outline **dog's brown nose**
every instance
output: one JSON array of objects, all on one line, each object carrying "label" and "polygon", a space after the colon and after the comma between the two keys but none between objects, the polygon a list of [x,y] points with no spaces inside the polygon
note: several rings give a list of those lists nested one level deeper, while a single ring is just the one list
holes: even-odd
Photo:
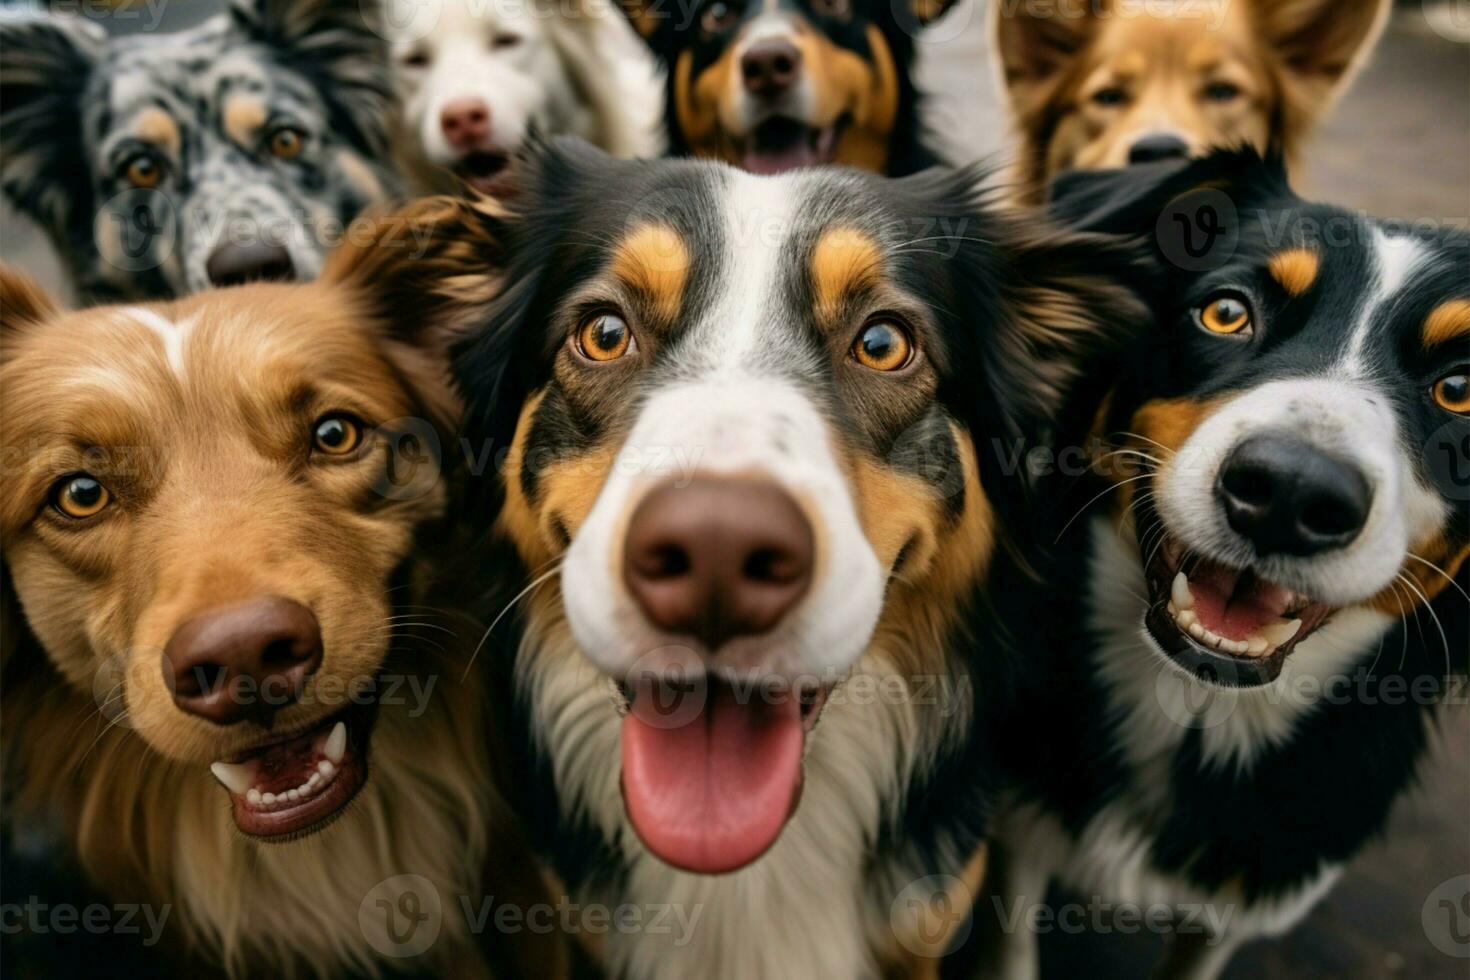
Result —
[{"label": "dog's brown nose", "polygon": [[253,242],[245,245],[230,243],[222,244],[209,257],[206,264],[206,273],[211,284],[219,288],[257,280],[276,281],[290,281],[294,279],[294,267],[289,253],[283,246],[261,242]]},{"label": "dog's brown nose", "polygon": [[298,699],[305,679],[318,669],[323,655],[319,624],[310,610],[295,602],[281,597],[264,597],[207,610],[182,624],[166,644],[163,659],[164,676],[179,709],[218,724],[227,725],[252,717],[268,725],[274,713]]},{"label": "dog's brown nose", "polygon": [[624,575],[628,588],[651,622],[668,632],[696,636],[712,654],[734,637],[762,634],[773,628],[807,591],[812,573],[814,542],[811,526],[794,500],[776,485],[764,481],[703,478],[682,487],[666,484],[650,492],[639,504],[630,521],[625,544]]},{"label": "dog's brown nose", "polygon": [[773,38],[755,43],[746,51],[741,60],[742,76],[745,88],[754,94],[769,98],[777,97],[790,88],[799,77],[801,64],[801,52],[788,40]]},{"label": "dog's brown nose", "polygon": [[468,150],[475,149],[488,138],[490,131],[490,109],[483,100],[476,97],[461,97],[446,103],[440,113],[441,128],[446,139],[456,150]]}]

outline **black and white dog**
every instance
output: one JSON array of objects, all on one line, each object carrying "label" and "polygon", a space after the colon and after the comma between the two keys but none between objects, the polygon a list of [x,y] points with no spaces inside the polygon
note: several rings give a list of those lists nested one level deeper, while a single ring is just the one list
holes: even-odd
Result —
[{"label": "black and white dog", "polygon": [[[1014,643],[1024,644],[1037,670],[1004,732],[1018,797],[999,827],[1001,898],[1039,904],[1052,878],[1105,901],[1186,907],[1195,929],[1177,928],[1163,976],[1213,978],[1242,941],[1284,933],[1328,892],[1346,865],[1377,835],[1426,758],[1440,707],[1465,677],[1470,636],[1464,564],[1470,545],[1470,239],[1463,231],[1412,231],[1295,197],[1280,165],[1250,153],[1225,152],[1192,164],[1074,175],[1058,186],[1055,208],[1078,227],[1148,237],[1155,247],[1156,269],[1138,286],[1152,294],[1156,327],[1107,378],[1102,411],[1087,413],[1102,479],[1056,512],[1047,543],[1058,543],[1044,594],[1019,579],[992,585]],[[1036,975],[1032,932],[1022,927],[1001,943],[998,976]]]},{"label": "black and white dog", "polygon": [[968,622],[1000,529],[1004,481],[977,448],[1063,389],[1105,324],[1142,316],[1135,301],[1105,278],[1128,254],[1109,239],[1021,227],[981,204],[974,173],[930,173],[900,181],[832,168],[758,177],[709,160],[618,161],[575,141],[560,141],[527,156],[513,214],[483,200],[441,228],[423,261],[403,261],[395,294],[411,297],[421,316],[474,328],[455,361],[472,412],[471,445],[499,465],[485,480],[493,530],[475,562],[499,580],[485,619],[496,620],[482,653],[501,665],[531,833],[575,901],[675,911],[661,928],[610,931],[600,952],[613,976],[875,976],[895,963],[942,952],[946,936],[916,912],[939,893],[958,904],[984,820],[985,743],[970,736],[982,696]]},{"label": "black and white dog", "polygon": [[396,194],[395,178],[385,164],[390,97],[386,43],[373,22],[373,5],[356,0],[235,0],[228,12],[179,33],[107,39],[94,24],[57,14],[0,20],[0,103],[0,184],[10,201],[45,227],[80,293],[98,299],[163,298],[253,279],[314,278],[326,252],[363,207]]}]

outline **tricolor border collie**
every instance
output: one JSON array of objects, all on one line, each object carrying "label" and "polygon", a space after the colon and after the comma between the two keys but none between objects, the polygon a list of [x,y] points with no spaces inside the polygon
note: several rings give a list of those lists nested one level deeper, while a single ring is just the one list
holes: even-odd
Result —
[{"label": "tricolor border collie", "polygon": [[703,0],[690,4],[651,0],[620,0],[625,13],[667,69],[665,117],[672,153],[724,160],[753,172],[772,173],[804,166],[837,163],[895,176],[914,173],[938,162],[922,128],[921,99],[913,80],[916,39],[921,29],[949,11],[953,0]]},{"label": "tricolor border collie", "polygon": [[[608,934],[599,955],[617,976],[875,976],[895,963],[942,951],[946,937],[917,933],[915,908],[894,898],[910,883],[961,903],[976,883],[985,808],[986,744],[969,736],[985,690],[967,624],[997,540],[1005,481],[979,442],[1047,408],[1109,324],[1138,319],[1136,301],[1104,278],[1130,255],[1108,239],[1013,226],[982,204],[976,172],[935,172],[899,181],[838,169],[759,177],[710,161],[618,162],[574,140],[534,147],[511,212],[488,200],[469,204],[435,236],[442,271],[403,270],[470,335],[455,356],[474,449],[499,461],[481,486],[490,530],[480,562],[499,581],[483,611],[493,624],[481,653],[503,669],[531,833],[575,901],[672,905],[701,918],[683,946],[657,934]],[[471,290],[504,277],[505,292],[483,304]]]},{"label": "tricolor border collie", "polygon": [[[1089,414],[1102,481],[1058,512],[1048,541],[1057,545],[1045,593],[994,584],[1013,638],[1040,656],[1034,682],[998,739],[1022,747],[1010,760],[1018,799],[1000,828],[1002,897],[1040,903],[1051,878],[1108,901],[1191,906],[1217,928],[1178,931],[1162,975],[1213,978],[1242,942],[1290,930],[1330,889],[1346,865],[1375,838],[1425,762],[1441,707],[1465,680],[1470,637],[1465,560],[1470,551],[1467,470],[1470,465],[1470,237],[1460,230],[1416,231],[1296,197],[1279,163],[1249,151],[1221,153],[1194,163],[1072,175],[1057,188],[1058,211],[1081,228],[1150,237],[1158,260],[1149,280],[1157,325],[1107,379],[1102,410]],[[1024,927],[1004,939],[998,976],[1035,976],[1034,938]],[[1211,247],[1196,233],[1191,253],[1181,229],[1191,221],[1219,228]]]}]

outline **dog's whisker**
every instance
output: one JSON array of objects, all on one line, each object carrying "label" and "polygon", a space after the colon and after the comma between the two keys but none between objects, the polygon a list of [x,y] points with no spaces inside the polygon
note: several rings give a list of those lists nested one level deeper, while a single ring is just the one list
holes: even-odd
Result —
[{"label": "dog's whisker", "polygon": [[484,634],[472,653],[462,678],[467,678],[477,656],[495,627],[506,614],[522,599],[530,594],[540,585],[560,573],[563,566],[559,563],[552,568],[537,576],[506,605],[485,630]]},{"label": "dog's whisker", "polygon": [[1096,502],[1108,494],[1126,485],[1149,478],[1151,474],[1146,473],[1117,483],[1111,484],[1086,502],[1063,526],[1052,543],[1057,545],[1075,520]]}]

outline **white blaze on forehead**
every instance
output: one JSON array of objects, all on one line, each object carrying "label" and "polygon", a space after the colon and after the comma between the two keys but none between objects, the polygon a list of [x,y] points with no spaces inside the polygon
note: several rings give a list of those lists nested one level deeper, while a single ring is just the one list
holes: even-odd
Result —
[{"label": "white blaze on forehead", "polygon": [[1390,236],[1375,225],[1372,229],[1375,278],[1356,323],[1352,324],[1347,352],[1342,363],[1343,370],[1350,378],[1364,375],[1363,352],[1369,338],[1377,312],[1390,303],[1405,286],[1414,270],[1424,257],[1424,249],[1419,241],[1409,236]]},{"label": "white blaze on forehead", "polygon": [[161,341],[167,362],[176,375],[182,378],[185,370],[184,359],[184,345],[194,324],[192,317],[177,322],[171,321],[153,311],[140,307],[129,307],[123,311],[125,316],[153,332]]}]

